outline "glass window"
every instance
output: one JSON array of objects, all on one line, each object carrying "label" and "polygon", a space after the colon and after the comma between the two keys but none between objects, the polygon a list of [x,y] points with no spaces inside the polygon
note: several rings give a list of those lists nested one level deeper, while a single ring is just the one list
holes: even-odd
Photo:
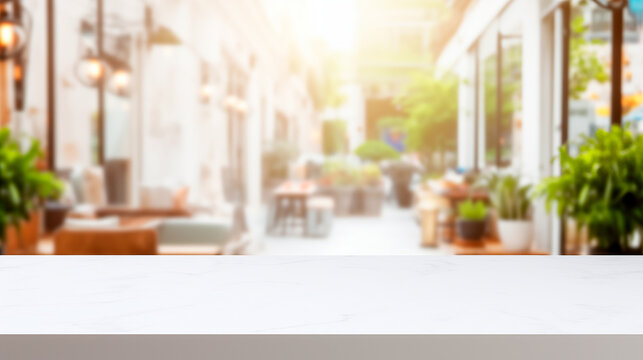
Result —
[{"label": "glass window", "polygon": [[483,150],[484,158],[482,166],[492,166],[496,165],[496,138],[495,134],[496,130],[497,112],[497,36],[498,28],[495,22],[485,33],[479,43],[479,64],[480,68],[479,72],[481,79],[481,88],[479,92],[480,99],[479,100],[480,107],[479,112],[483,120],[480,129],[484,132],[479,145]]},{"label": "glass window", "polygon": [[622,72],[623,77],[622,90],[623,118],[623,123],[630,125],[633,130],[640,134],[643,132],[643,66],[643,41],[642,37],[643,27],[637,25],[635,20],[629,11],[625,11],[624,16],[624,36]]},{"label": "glass window", "polygon": [[568,130],[569,150],[572,155],[576,154],[578,150],[578,145],[583,135],[593,135],[598,128],[608,128],[610,124],[610,98],[611,94],[610,83],[611,35],[611,11],[602,8],[590,2],[575,2],[572,4],[569,71],[570,80],[569,87],[569,109]]},{"label": "glass window", "polygon": [[485,33],[479,42],[481,87],[480,92],[480,113],[484,120],[484,138],[480,146],[484,149],[484,165],[489,166],[508,167],[515,163],[520,141],[522,121],[522,46],[521,15],[514,10],[513,6],[502,15]]},{"label": "glass window", "polygon": [[519,162],[522,133],[522,23],[522,15],[514,4],[500,17],[500,32],[499,37],[501,53],[500,57],[502,64],[500,81],[502,89],[501,94],[501,113],[498,138],[500,153],[500,167],[507,167]]}]

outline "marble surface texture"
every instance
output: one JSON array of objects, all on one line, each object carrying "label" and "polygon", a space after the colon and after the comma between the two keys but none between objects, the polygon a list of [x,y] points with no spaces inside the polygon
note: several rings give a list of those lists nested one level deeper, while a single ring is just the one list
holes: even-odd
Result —
[{"label": "marble surface texture", "polygon": [[643,334],[643,257],[187,257],[2,257],[0,261],[0,333],[7,334]]}]

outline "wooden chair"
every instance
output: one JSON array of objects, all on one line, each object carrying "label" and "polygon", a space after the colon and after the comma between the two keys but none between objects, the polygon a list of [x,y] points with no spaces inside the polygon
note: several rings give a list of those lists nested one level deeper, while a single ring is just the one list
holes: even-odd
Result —
[{"label": "wooden chair", "polygon": [[94,229],[61,229],[54,236],[55,255],[157,255],[157,230],[153,228],[137,228],[135,229],[102,229],[98,230]]}]

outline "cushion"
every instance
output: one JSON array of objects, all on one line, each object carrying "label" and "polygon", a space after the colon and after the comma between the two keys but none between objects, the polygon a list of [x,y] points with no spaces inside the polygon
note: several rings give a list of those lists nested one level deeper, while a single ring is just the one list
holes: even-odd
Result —
[{"label": "cushion", "polygon": [[95,218],[96,216],[96,208],[94,205],[88,204],[79,204],[74,206],[71,210],[68,215],[70,217],[87,219],[88,218]]},{"label": "cushion", "polygon": [[59,201],[61,204],[71,206],[75,205],[77,202],[76,192],[75,191],[73,185],[70,180],[61,180],[63,187],[63,191]]},{"label": "cushion", "polygon": [[161,186],[142,186],[140,194],[141,198],[141,207],[150,209],[159,208],[169,209],[174,207],[174,192],[172,188]]},{"label": "cushion", "polygon": [[120,220],[116,217],[106,217],[108,218],[92,219],[87,219],[67,218],[65,221],[64,227],[68,229],[118,229],[120,226]]},{"label": "cushion", "polygon": [[232,220],[228,218],[215,218],[203,217],[205,218],[166,219],[161,222],[159,229],[159,245],[204,245],[223,246],[230,238],[232,230]]},{"label": "cushion", "polygon": [[84,171],[82,167],[75,167],[69,171],[69,178],[70,184],[72,189],[77,203],[85,203],[85,199],[83,197],[83,175]]},{"label": "cushion", "polygon": [[92,167],[86,169],[83,173],[83,202],[97,206],[105,206],[107,203],[107,198],[105,184],[104,173],[102,167]]},{"label": "cushion", "polygon": [[185,209],[187,208],[189,189],[189,187],[183,187],[174,191],[173,198],[173,208],[178,210]]}]

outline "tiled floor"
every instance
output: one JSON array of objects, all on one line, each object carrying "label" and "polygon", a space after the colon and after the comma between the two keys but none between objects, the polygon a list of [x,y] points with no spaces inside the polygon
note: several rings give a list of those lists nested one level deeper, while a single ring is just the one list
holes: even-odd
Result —
[{"label": "tiled floor", "polygon": [[328,238],[308,238],[300,236],[293,236],[283,237],[263,235],[261,241],[262,245],[255,253],[259,255],[437,255],[446,254],[445,250],[421,248],[420,244],[421,236],[420,228],[413,216],[413,212],[408,209],[399,209],[394,205],[386,204],[381,217],[359,217],[335,218],[332,232]]}]

